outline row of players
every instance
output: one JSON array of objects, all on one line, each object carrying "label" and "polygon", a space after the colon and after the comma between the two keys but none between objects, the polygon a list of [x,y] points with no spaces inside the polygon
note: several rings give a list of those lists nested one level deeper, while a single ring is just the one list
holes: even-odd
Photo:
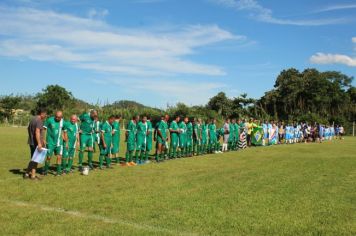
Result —
[{"label": "row of players", "polygon": [[[290,125],[285,126],[281,123],[267,122],[261,124],[256,120],[245,121],[245,120],[227,119],[223,127],[218,130],[215,118],[205,123],[200,119],[190,119],[186,117],[182,118],[177,116],[168,124],[170,117],[166,115],[153,127],[149,116],[134,116],[128,123],[125,130],[126,151],[123,166],[132,166],[149,163],[149,154],[151,153],[154,140],[156,147],[155,158],[156,162],[161,162],[167,158],[171,159],[211,153],[220,153],[224,151],[236,150],[251,145],[251,136],[254,128],[259,127],[263,128],[264,145],[269,144],[272,133],[277,134],[278,143],[286,142],[291,143],[301,141],[304,137],[308,138],[311,133],[323,132],[323,137],[326,133],[328,137],[333,135],[331,127],[323,128],[320,124],[317,129],[306,124]],[[53,117],[45,119],[46,114],[41,114],[29,123],[29,142],[31,150],[31,157],[36,148],[40,150],[46,146],[47,156],[42,174],[47,175],[50,168],[51,157],[56,156],[56,175],[72,172],[73,160],[78,148],[79,152],[78,166],[82,171],[84,155],[87,151],[89,168],[94,169],[93,160],[93,153],[97,142],[100,150],[99,161],[99,168],[103,170],[105,161],[106,168],[111,168],[112,162],[120,163],[119,155],[120,143],[120,116],[110,116],[106,121],[100,122],[97,111],[93,110],[80,116],[72,115],[69,121],[64,121],[62,111],[57,111]],[[33,136],[30,131],[34,123],[41,131],[40,140]],[[30,176],[33,171],[34,163],[30,163],[25,176]],[[44,121],[42,127],[38,123],[39,119]],[[223,145],[219,142],[223,136]],[[30,143],[32,137],[33,145]]]}]

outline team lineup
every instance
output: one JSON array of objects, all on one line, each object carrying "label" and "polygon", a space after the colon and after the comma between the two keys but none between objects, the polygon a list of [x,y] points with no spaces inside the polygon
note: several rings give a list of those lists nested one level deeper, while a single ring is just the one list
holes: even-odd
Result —
[{"label": "team lineup", "polygon": [[[314,125],[294,122],[286,125],[282,122],[267,121],[261,122],[255,119],[230,119],[226,119],[222,127],[218,129],[216,118],[205,121],[199,118],[192,118],[175,116],[171,121],[169,115],[165,115],[153,126],[150,115],[134,116],[127,124],[124,130],[126,146],[125,157],[122,161],[120,157],[121,115],[110,115],[107,120],[99,121],[98,112],[94,110],[80,115],[72,115],[68,121],[64,120],[62,111],[56,111],[55,116],[47,118],[46,110],[41,109],[31,121],[28,127],[29,143],[32,157],[36,149],[40,151],[46,147],[47,155],[41,174],[47,176],[50,170],[51,161],[55,156],[56,162],[56,176],[73,172],[73,161],[78,151],[78,168],[82,173],[83,167],[84,154],[87,153],[87,164],[90,170],[109,168],[114,164],[120,164],[124,166],[135,166],[150,163],[150,155],[155,144],[154,160],[158,163],[167,160],[185,157],[199,156],[209,154],[216,154],[228,151],[235,151],[252,146],[265,146],[279,144],[288,144],[304,142],[321,142],[325,140],[331,140],[336,137],[342,137],[344,130],[342,126],[334,125],[327,126],[315,123]],[[39,179],[36,175],[37,163],[31,160],[23,178]],[[93,157],[97,150],[99,146],[98,166],[94,166]]]}]

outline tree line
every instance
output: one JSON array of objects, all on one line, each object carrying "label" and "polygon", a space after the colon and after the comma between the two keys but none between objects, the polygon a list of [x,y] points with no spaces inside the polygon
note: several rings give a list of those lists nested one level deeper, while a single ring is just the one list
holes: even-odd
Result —
[{"label": "tree line", "polygon": [[[179,115],[191,117],[200,117],[204,119],[217,118],[218,123],[222,123],[225,117],[242,118],[252,117],[263,120],[272,120],[319,122],[325,124],[335,123],[344,125],[349,132],[351,124],[356,118],[356,87],[352,86],[353,77],[334,71],[321,72],[315,69],[307,69],[301,72],[293,68],[281,71],[276,79],[273,90],[268,91],[259,99],[250,98],[247,94],[242,94],[232,98],[228,97],[224,92],[220,92],[209,100],[206,105],[194,106],[188,106],[183,103],[178,103],[165,109],[160,109],[146,106],[137,102],[124,100],[105,104],[90,104],[74,97],[70,91],[58,85],[50,85],[35,95],[5,95],[0,97],[0,121],[10,122],[22,115],[27,119],[40,107],[46,107],[50,114],[59,109],[64,111],[65,116],[75,113],[79,114],[91,108],[97,109],[101,113],[103,118],[112,114],[119,114],[128,121],[134,114],[150,114],[153,120],[158,120],[163,113],[167,113],[172,116]],[[20,114],[15,113],[17,109],[25,110]]]}]

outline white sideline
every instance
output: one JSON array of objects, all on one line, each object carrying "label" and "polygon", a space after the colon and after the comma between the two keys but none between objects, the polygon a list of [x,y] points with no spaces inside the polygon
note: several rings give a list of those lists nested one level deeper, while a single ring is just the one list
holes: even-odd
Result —
[{"label": "white sideline", "polygon": [[77,211],[69,210],[47,206],[37,205],[39,204],[33,204],[21,201],[4,200],[0,200],[0,201],[14,205],[24,207],[29,207],[39,209],[43,211],[61,213],[76,217],[89,219],[111,224],[119,224],[125,226],[131,227],[132,228],[144,230],[159,233],[164,233],[172,235],[190,235],[188,236],[199,235],[195,233],[182,232],[174,231],[167,229],[159,227],[141,224],[138,224],[126,221],[114,219],[94,214],[88,214]]}]

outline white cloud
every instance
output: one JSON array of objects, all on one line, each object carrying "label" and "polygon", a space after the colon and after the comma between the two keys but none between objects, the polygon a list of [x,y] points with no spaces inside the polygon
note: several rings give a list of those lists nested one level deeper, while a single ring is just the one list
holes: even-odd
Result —
[{"label": "white cloud", "polygon": [[223,6],[227,7],[232,8],[238,11],[247,11],[251,13],[251,17],[259,21],[268,23],[284,25],[308,26],[318,26],[323,25],[338,24],[347,22],[346,18],[321,19],[305,19],[297,20],[277,18],[273,16],[272,9],[266,8],[261,5],[255,0],[209,0]]},{"label": "white cloud", "polygon": [[341,10],[355,9],[356,8],[356,4],[340,4],[336,5],[333,5],[322,8],[314,12],[325,12]]},{"label": "white cloud", "polygon": [[[349,56],[347,55],[339,54],[323,53],[319,52],[312,56],[311,55],[310,61],[311,63],[318,64],[341,64],[352,67],[356,67],[356,57]],[[353,43],[356,43],[356,37],[353,37],[352,40]]]},{"label": "white cloud", "polygon": [[87,14],[89,18],[103,18],[109,14],[109,11],[106,9],[98,10],[93,8],[89,10]]},{"label": "white cloud", "polygon": [[187,59],[190,55],[195,53],[202,47],[230,40],[246,41],[245,37],[235,35],[215,25],[198,25],[162,30],[133,29],[114,27],[95,16],[108,14],[94,10],[89,15],[93,17],[86,18],[50,11],[40,10],[29,8],[9,8],[0,6],[0,51],[0,55],[24,59],[61,62],[73,67],[103,72],[134,76],[171,75],[177,76],[181,74],[217,76],[226,75],[225,71],[220,66],[204,64]]},{"label": "white cloud", "polygon": [[329,54],[321,53],[317,53],[310,58],[311,63],[318,64],[343,64],[352,67],[356,67],[356,58],[353,58],[349,56],[340,54]]}]

